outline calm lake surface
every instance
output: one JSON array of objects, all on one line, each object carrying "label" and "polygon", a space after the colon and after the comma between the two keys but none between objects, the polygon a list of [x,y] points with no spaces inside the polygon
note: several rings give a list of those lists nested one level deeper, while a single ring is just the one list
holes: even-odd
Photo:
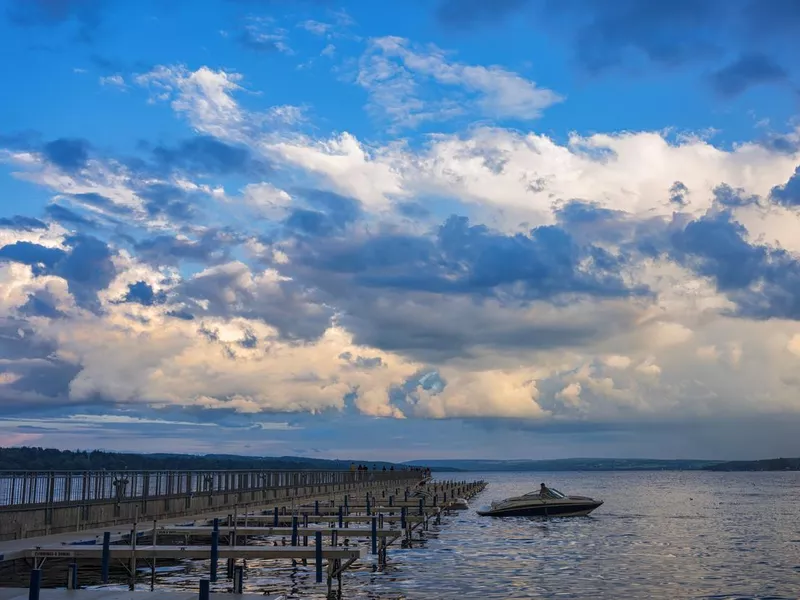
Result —
[{"label": "calm lake surface", "polygon": [[[442,526],[430,528],[424,545],[408,549],[390,548],[388,566],[384,572],[372,572],[372,556],[344,575],[344,597],[357,599],[512,598],[782,598],[800,598],[800,473],[611,472],[607,473],[464,473],[452,477],[487,480],[489,487],[471,501],[471,510],[443,519]],[[536,489],[542,481],[565,493],[599,498],[606,502],[591,517],[562,519],[490,518],[477,516],[474,509],[500,499]],[[325,585],[314,584],[313,565],[303,567],[249,562],[244,591],[288,594],[288,598],[325,598]],[[198,578],[208,573],[208,562],[189,563],[186,568],[159,576],[159,587],[195,587]],[[220,581],[218,590],[224,590],[230,582]],[[444,480],[449,474],[434,474]]]}]

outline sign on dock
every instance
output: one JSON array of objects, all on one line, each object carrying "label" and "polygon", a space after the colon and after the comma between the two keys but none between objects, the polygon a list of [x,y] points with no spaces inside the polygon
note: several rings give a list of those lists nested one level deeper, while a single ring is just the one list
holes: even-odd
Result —
[{"label": "sign on dock", "polygon": [[71,551],[59,550],[36,550],[32,553],[34,558],[71,558],[75,557],[75,552]]}]

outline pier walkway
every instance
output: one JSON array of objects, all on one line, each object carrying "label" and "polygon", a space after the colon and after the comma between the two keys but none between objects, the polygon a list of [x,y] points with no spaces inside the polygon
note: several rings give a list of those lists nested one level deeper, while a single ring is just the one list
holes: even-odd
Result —
[{"label": "pier walkway", "polygon": [[246,507],[365,489],[378,485],[402,487],[413,485],[423,477],[421,471],[275,471],[252,470],[246,471],[68,471],[45,472],[0,471],[0,541],[78,531],[155,519],[161,520],[215,512],[233,506]]},{"label": "pier walkway", "polygon": [[[322,475],[310,485],[301,477],[300,487],[287,486],[278,491],[258,489],[254,500],[247,489],[227,493],[245,502],[218,506],[160,519],[147,514],[142,519],[136,506],[133,521],[117,520],[116,525],[91,528],[75,527],[70,531],[0,541],[0,577],[5,585],[21,585],[20,576],[27,572],[40,583],[45,563],[49,572],[49,584],[68,581],[70,587],[77,587],[78,570],[88,568],[96,579],[97,564],[102,565],[102,576],[92,584],[111,582],[110,569],[116,564],[116,580],[127,581],[132,591],[146,576],[140,564],[150,568],[150,589],[155,589],[157,574],[156,563],[179,564],[191,559],[210,563],[209,582],[218,581],[217,563],[221,560],[227,563],[226,578],[233,582],[233,592],[242,592],[247,562],[256,559],[289,560],[293,563],[315,564],[317,583],[323,582],[326,570],[329,593],[337,581],[340,594],[343,573],[357,561],[374,555],[378,570],[386,565],[388,548],[400,540],[405,548],[416,545],[415,536],[423,535],[432,520],[440,520],[442,515],[461,506],[460,498],[469,498],[483,489],[484,482],[426,481],[418,471],[344,473]],[[14,563],[14,577],[3,575],[3,566]],[[142,497],[130,501],[142,503]]]}]

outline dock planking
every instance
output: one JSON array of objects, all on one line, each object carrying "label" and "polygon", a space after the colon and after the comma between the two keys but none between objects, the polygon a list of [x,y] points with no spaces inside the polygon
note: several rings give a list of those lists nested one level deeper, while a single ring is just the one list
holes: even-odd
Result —
[{"label": "dock planking", "polygon": [[[219,529],[221,535],[254,536],[264,537],[283,536],[291,536],[294,532],[301,536],[313,536],[318,531],[327,537],[334,533],[351,538],[364,537],[371,537],[373,532],[371,528],[359,527],[348,528],[328,527],[298,527],[296,532],[290,527],[267,527],[239,526],[234,529],[227,527]],[[193,527],[164,527],[157,530],[158,536],[171,534],[178,535],[196,535],[209,536],[214,531],[213,527],[203,526]],[[376,528],[376,536],[381,537],[394,537],[403,533],[399,528]]]},{"label": "dock planking", "polygon": [[[322,514],[320,515],[308,514],[309,521],[324,522],[337,522],[339,518],[337,514]],[[365,514],[359,515],[350,514],[343,517],[344,522],[353,523],[358,523],[371,522],[373,517]],[[271,515],[257,515],[253,517],[249,517],[248,522],[266,522],[273,523],[275,518]],[[420,522],[427,517],[415,514],[410,514],[406,517],[406,521],[415,523]],[[383,518],[384,522],[401,522],[402,516],[397,515],[385,515]],[[294,515],[279,515],[279,523],[290,523],[293,516],[304,515],[296,512]],[[241,524],[243,519],[238,519]],[[398,513],[401,511],[394,511]]]},{"label": "dock planking", "polygon": [[[177,545],[168,546],[164,545],[153,546],[139,545],[134,548],[128,545],[113,545],[109,547],[110,558],[128,560],[134,557],[145,559],[183,559],[210,560],[212,556],[212,546],[208,545],[189,546]],[[314,560],[318,550],[313,546],[232,546],[220,545],[216,550],[219,559],[277,559]],[[68,550],[47,548],[29,550],[27,554],[29,558],[68,558],[83,559],[90,558],[101,559],[104,548],[95,546],[75,546]],[[330,547],[322,546],[322,558],[326,560],[358,560],[365,554],[362,549],[355,547]]]}]

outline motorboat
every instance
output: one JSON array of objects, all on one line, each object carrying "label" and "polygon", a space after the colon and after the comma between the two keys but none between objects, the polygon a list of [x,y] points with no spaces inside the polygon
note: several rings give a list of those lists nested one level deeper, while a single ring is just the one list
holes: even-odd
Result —
[{"label": "motorboat", "polygon": [[477,511],[479,515],[484,516],[502,517],[523,516],[567,517],[576,516],[586,516],[604,503],[602,501],[582,496],[568,496],[552,488],[548,488],[544,493],[538,491],[492,503],[490,507]]}]

